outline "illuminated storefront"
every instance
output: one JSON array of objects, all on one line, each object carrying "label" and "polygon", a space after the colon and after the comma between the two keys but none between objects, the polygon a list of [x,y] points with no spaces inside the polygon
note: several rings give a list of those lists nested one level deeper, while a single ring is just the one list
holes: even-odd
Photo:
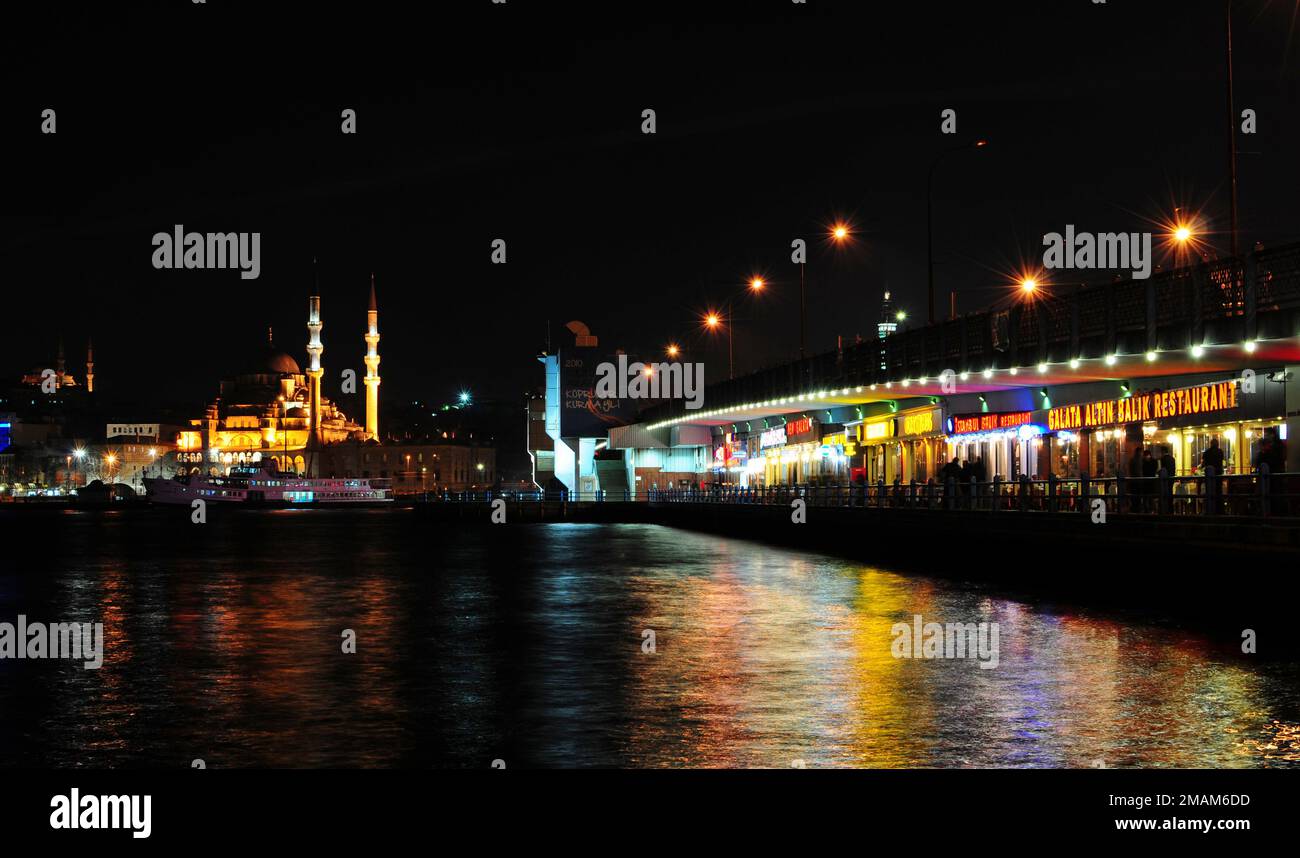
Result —
[{"label": "illuminated storefront", "polygon": [[1139,392],[1129,396],[1049,409],[1047,415],[1052,471],[1061,477],[1075,477],[1084,472],[1097,476],[1129,475],[1134,454],[1149,449],[1157,461],[1167,449],[1174,459],[1177,475],[1198,473],[1202,455],[1216,440],[1224,455],[1224,469],[1227,474],[1250,473],[1266,429],[1273,428],[1284,441],[1286,432],[1284,417],[1250,417],[1243,413],[1237,379],[1166,391]]},{"label": "illuminated storefront", "polygon": [[850,435],[848,429],[823,436],[821,445],[818,450],[820,462],[820,475],[824,480],[836,485],[847,485],[850,479],[850,464],[857,451],[856,435]]},{"label": "illuminated storefront", "polygon": [[787,421],[784,425],[771,428],[761,433],[760,442],[764,465],[763,470],[763,482],[767,486],[805,484],[831,481],[833,473],[833,464],[822,461],[822,431],[827,428],[811,417],[800,417]]},{"label": "illuminated storefront", "polygon": [[864,454],[866,477],[869,482],[892,484],[896,479],[908,484],[913,478],[920,484],[937,475],[938,469],[942,467],[946,441],[942,407],[927,406],[922,408],[910,409],[891,416],[864,420],[857,428],[857,440]]},{"label": "illuminated storefront", "polygon": [[711,468],[713,482],[720,484],[735,485],[747,484],[747,476],[746,465],[748,461],[748,451],[746,439],[734,433],[727,433],[720,437],[721,442],[714,447]]},{"label": "illuminated storefront", "polygon": [[901,447],[893,441],[895,426],[895,417],[891,415],[865,420],[855,427],[858,446],[863,455],[864,478],[871,483],[885,482],[892,483],[894,475],[901,473]]},{"label": "illuminated storefront", "polygon": [[996,476],[1005,481],[1017,480],[1022,474],[1035,478],[1046,475],[1046,462],[1042,436],[1046,428],[1035,420],[1035,412],[1026,411],[953,415],[948,421],[949,432],[947,450],[948,460],[969,461],[973,466],[978,462],[983,463],[983,480],[993,480]]}]

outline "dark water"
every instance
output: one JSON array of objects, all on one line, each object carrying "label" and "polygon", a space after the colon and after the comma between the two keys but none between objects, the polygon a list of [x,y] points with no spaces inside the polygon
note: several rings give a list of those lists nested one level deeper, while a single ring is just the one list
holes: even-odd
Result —
[{"label": "dark water", "polygon": [[[0,766],[188,766],[198,757],[209,767],[488,766],[498,758],[510,766],[865,766],[869,767],[1296,766],[1300,760],[1300,681],[1294,664],[1252,660],[1192,632],[998,598],[979,590],[819,556],[647,525],[511,525],[468,529],[426,523],[403,511],[226,512],[197,527],[184,511],[18,515],[0,520],[6,559],[0,570],[0,621],[103,621],[108,655],[98,672],[68,662],[0,660]],[[982,670],[976,661],[895,659],[890,627],[916,614],[937,622],[998,622],[999,667]],[[356,631],[357,654],[342,653],[342,630]],[[645,630],[655,631],[655,652],[642,651]]]}]

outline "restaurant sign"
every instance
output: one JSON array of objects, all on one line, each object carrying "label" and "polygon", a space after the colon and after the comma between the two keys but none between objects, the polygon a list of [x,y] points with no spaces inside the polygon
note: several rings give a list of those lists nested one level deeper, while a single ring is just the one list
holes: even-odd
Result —
[{"label": "restaurant sign", "polygon": [[784,445],[787,441],[786,429],[785,425],[764,431],[760,436],[760,448],[765,448]]},{"label": "restaurant sign", "polygon": [[811,418],[801,417],[787,422],[784,427],[785,431],[786,442],[791,444],[811,440],[816,440],[816,434],[814,424]]},{"label": "restaurant sign", "polygon": [[904,415],[897,418],[899,436],[909,436],[930,434],[941,431],[942,423],[941,409],[934,408],[922,411]]},{"label": "restaurant sign", "polygon": [[1030,423],[1032,419],[1032,412],[1027,411],[1019,412],[1002,412],[955,415],[951,418],[951,434],[956,435],[997,431],[1017,428]]},{"label": "restaurant sign", "polygon": [[878,440],[887,438],[893,436],[894,425],[895,421],[892,419],[862,424],[861,429],[861,440],[866,441]]},{"label": "restaurant sign", "polygon": [[1050,409],[1048,415],[1048,431],[1083,429],[1196,415],[1236,408],[1239,404],[1235,380],[1230,380],[1170,391],[1149,393],[1080,405],[1061,406]]}]

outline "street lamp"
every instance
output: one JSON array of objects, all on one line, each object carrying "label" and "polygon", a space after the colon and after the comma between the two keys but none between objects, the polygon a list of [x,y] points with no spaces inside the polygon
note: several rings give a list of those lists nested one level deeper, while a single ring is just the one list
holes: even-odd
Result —
[{"label": "street lamp", "polygon": [[679,347],[675,344],[669,344],[666,349],[666,353],[668,357],[675,358],[679,355],[680,351]]},{"label": "street lamp", "polygon": [[988,141],[982,139],[977,141],[972,145],[965,145],[954,147],[941,151],[932,161],[929,170],[927,182],[927,246],[928,268],[928,309],[929,323],[933,324],[935,320],[934,289],[933,234],[933,182],[935,171],[940,162],[947,156],[957,152],[981,149],[987,146]]},{"label": "street lamp", "polygon": [[[734,378],[734,339],[732,333],[732,325],[729,318],[727,325],[728,337],[729,379]],[[714,312],[709,312],[705,318],[705,325],[711,330],[715,330],[722,324],[722,320],[718,313]]]}]

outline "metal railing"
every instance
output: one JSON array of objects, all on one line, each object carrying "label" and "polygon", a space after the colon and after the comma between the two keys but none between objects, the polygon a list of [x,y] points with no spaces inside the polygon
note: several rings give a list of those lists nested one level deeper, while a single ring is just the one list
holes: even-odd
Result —
[{"label": "metal railing", "polygon": [[993,480],[903,482],[844,485],[803,485],[750,488],[719,486],[697,489],[668,489],[650,493],[651,503],[760,504],[787,506],[801,498],[808,506],[889,509],[1096,514],[1102,508],[1109,515],[1219,515],[1273,517],[1300,515],[1300,473],[1268,474],[1265,467],[1259,473],[1226,475],[1213,473],[1172,477],[1163,471],[1154,477],[1063,478],[1003,480],[995,476]]},{"label": "metal railing", "polygon": [[1172,476],[1163,470],[1153,477],[1082,477],[1003,480],[999,475],[988,481],[896,481],[842,485],[802,485],[759,487],[722,485],[682,488],[582,492],[556,491],[471,491],[428,493],[417,497],[426,503],[488,503],[499,498],[514,503],[585,503],[628,502],[788,506],[800,498],[809,506],[887,509],[1096,514],[1103,508],[1107,515],[1140,515],[1278,517],[1300,516],[1300,473],[1269,474],[1265,465],[1258,472],[1249,474],[1203,474]]}]

